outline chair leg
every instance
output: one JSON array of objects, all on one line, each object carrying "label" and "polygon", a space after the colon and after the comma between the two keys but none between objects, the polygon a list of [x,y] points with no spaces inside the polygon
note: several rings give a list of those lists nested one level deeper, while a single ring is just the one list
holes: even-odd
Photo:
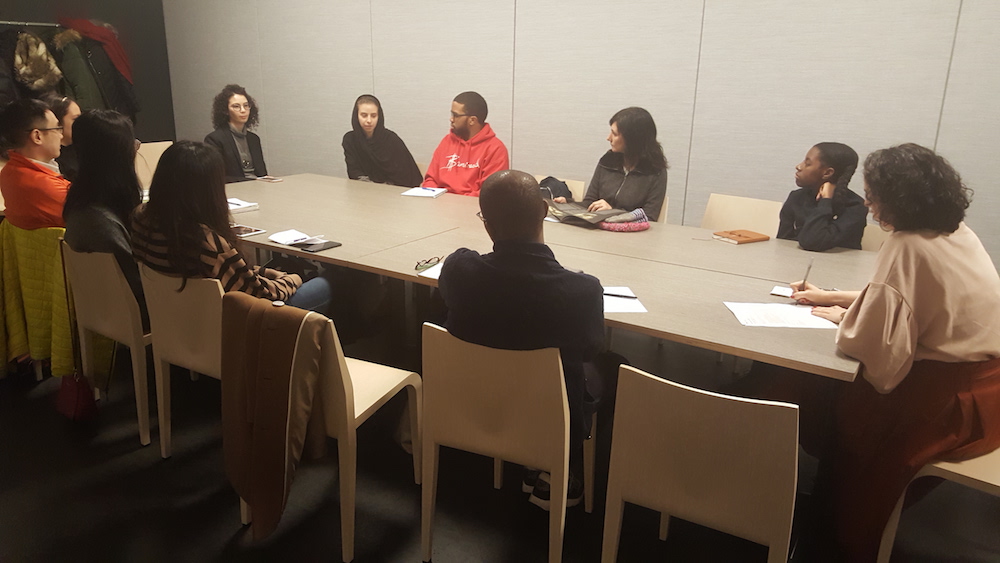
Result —
[{"label": "chair leg", "polygon": [[421,428],[422,415],[421,411],[422,403],[418,387],[410,384],[407,389],[409,408],[410,427],[414,476],[415,484],[421,484],[422,457]]},{"label": "chair leg", "polygon": [[670,519],[670,515],[666,513],[660,512],[659,529],[659,539],[664,542],[667,538],[669,530]]},{"label": "chair leg", "polygon": [[433,442],[432,438],[426,435],[422,437],[423,443],[422,470],[421,511],[421,541],[422,561],[427,562],[431,561],[432,553],[432,532],[436,503],[436,492],[438,480],[438,465],[439,447]]},{"label": "chair leg", "polygon": [[171,410],[170,371],[170,363],[156,358],[154,350],[154,364],[159,430],[161,457],[165,459],[171,456]]},{"label": "chair leg", "polygon": [[889,563],[898,527],[899,520],[906,495],[906,490],[904,490],[897,502],[886,524],[881,539],[877,559],[877,563]]},{"label": "chair leg", "polygon": [[624,502],[621,498],[619,489],[609,484],[607,494],[602,549],[601,563],[615,563],[619,546],[621,526]]},{"label": "chair leg", "polygon": [[243,498],[240,498],[240,514],[241,524],[244,526],[250,525],[252,521],[252,512],[249,506]]},{"label": "chair leg", "polygon": [[560,467],[550,472],[550,481],[549,546],[549,563],[560,563],[562,559],[563,541],[565,526],[566,505],[569,473],[568,466],[568,459],[564,459]]},{"label": "chair leg", "polygon": [[592,416],[592,425],[591,438],[585,440],[583,445],[584,465],[584,504],[586,513],[592,513],[594,504],[594,492],[595,474],[596,452],[597,416],[595,412]]},{"label": "chair leg", "polygon": [[146,348],[140,343],[129,346],[130,354],[132,361],[133,380],[137,414],[140,442],[143,447],[151,443],[150,434],[150,429],[148,395],[148,379],[146,359]]},{"label": "chair leg", "polygon": [[32,365],[35,373],[36,381],[42,381],[44,377],[43,372],[42,362],[38,360],[32,360]]},{"label": "chair leg", "polygon": [[96,378],[96,371],[94,367],[93,347],[94,335],[91,331],[78,326],[79,343],[80,351],[82,375],[89,381],[93,389],[95,400],[100,400],[101,396],[100,390]]},{"label": "chair leg", "polygon": [[503,460],[500,458],[494,458],[493,484],[494,488],[498,490],[502,488],[503,478]]},{"label": "chair leg", "polygon": [[356,487],[356,435],[355,430],[351,429],[338,439],[340,494],[341,529],[342,556],[344,563],[348,563],[354,560],[355,501]]}]

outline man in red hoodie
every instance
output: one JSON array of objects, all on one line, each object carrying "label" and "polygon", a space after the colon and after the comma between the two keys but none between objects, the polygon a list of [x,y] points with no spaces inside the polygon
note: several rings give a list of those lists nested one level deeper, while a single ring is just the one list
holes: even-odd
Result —
[{"label": "man in red hoodie", "polygon": [[443,187],[452,193],[478,197],[481,185],[485,179],[495,172],[510,168],[507,148],[496,136],[486,120],[488,110],[486,101],[479,93],[469,91],[459,94],[453,101],[451,111],[451,132],[444,137],[435,151],[427,169],[422,186],[429,187]]},{"label": "man in red hoodie", "polygon": [[54,115],[43,102],[32,99],[23,99],[10,103],[0,114],[0,140],[2,147],[8,151],[9,161],[0,172],[0,187],[5,205],[6,220],[16,227],[27,230],[50,227],[61,227],[65,225],[62,214],[69,183],[61,174],[54,158],[59,156],[63,129]]}]

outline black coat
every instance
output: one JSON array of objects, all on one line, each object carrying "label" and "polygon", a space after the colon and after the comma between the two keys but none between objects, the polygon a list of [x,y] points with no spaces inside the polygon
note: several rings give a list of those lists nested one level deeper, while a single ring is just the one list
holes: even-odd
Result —
[{"label": "black coat", "polygon": [[[205,137],[205,143],[215,146],[222,154],[225,165],[227,183],[238,182],[248,180],[243,173],[239,152],[231,130],[227,127],[217,129]],[[246,135],[251,157],[254,164],[254,172],[258,177],[268,175],[262,152],[260,137],[248,131]]]},{"label": "black coat", "polygon": [[823,198],[816,200],[817,190],[812,188],[801,188],[790,192],[780,212],[777,238],[782,239],[797,240],[801,248],[812,251],[824,251],[837,247],[860,249],[868,211],[861,196],[846,188],[837,188],[833,198]]}]

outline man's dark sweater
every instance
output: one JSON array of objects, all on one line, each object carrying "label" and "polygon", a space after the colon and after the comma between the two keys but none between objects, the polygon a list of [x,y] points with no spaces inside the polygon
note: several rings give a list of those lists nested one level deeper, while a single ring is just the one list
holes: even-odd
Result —
[{"label": "man's dark sweater", "polygon": [[554,347],[560,349],[570,411],[570,436],[571,448],[582,443],[586,436],[584,404],[585,389],[584,362],[594,359],[604,344],[603,290],[599,281],[592,276],[568,271],[557,262],[551,250],[544,243],[496,242],[493,253],[484,255],[462,247],[446,259],[439,280],[439,290],[448,309],[446,326],[453,335],[467,342],[502,349],[524,350]]},{"label": "man's dark sweater", "polygon": [[817,190],[810,188],[801,188],[791,192],[780,211],[777,238],[798,241],[801,248],[813,251],[823,251],[838,247],[860,249],[866,223],[867,211],[862,197],[846,188],[839,188],[837,194],[832,198],[823,198],[816,200]]}]

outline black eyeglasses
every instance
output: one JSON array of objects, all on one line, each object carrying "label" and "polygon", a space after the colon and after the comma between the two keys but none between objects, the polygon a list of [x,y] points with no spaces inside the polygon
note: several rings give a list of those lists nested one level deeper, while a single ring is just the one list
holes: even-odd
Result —
[{"label": "black eyeglasses", "polygon": [[452,118],[466,117],[470,115],[468,114],[459,114],[452,112],[451,113]]},{"label": "black eyeglasses", "polygon": [[421,271],[431,268],[441,262],[442,257],[438,256],[439,257],[434,257],[424,260],[418,261],[414,270]]},{"label": "black eyeglasses", "polygon": [[25,131],[30,132],[36,130],[36,129],[43,132],[48,131],[63,131],[63,127],[61,125],[60,127],[44,128],[32,128]]}]

